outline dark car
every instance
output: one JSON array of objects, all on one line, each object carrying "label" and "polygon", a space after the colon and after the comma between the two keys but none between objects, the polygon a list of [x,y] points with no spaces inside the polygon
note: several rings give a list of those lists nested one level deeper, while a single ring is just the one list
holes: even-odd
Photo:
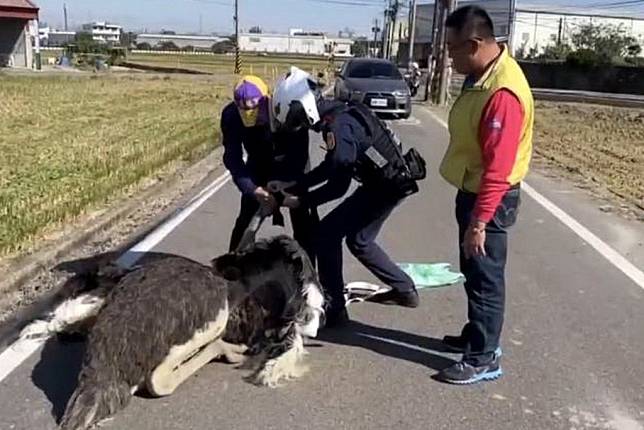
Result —
[{"label": "dark car", "polygon": [[384,59],[364,58],[355,58],[346,61],[336,73],[334,94],[337,99],[358,101],[362,102],[378,113],[393,114],[403,118],[408,118],[411,113],[411,98],[408,86],[404,78],[396,66],[390,61]]}]

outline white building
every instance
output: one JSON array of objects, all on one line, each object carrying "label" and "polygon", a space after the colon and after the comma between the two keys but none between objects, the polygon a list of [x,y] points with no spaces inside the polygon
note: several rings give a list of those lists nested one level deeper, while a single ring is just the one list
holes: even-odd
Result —
[{"label": "white building", "polygon": [[60,47],[65,45],[65,44],[74,42],[76,34],[76,32],[72,31],[63,31],[52,29],[48,27],[40,27],[39,30],[39,36],[41,45],[47,47]]},{"label": "white building", "polygon": [[[566,7],[565,9],[555,5],[548,7],[541,4],[538,8],[520,0],[515,1],[515,17],[511,21],[511,0],[476,0],[474,1],[458,1],[459,6],[475,4],[487,10],[493,20],[496,36],[501,39],[510,38],[510,45],[514,53],[523,48],[527,51],[534,49],[538,54],[554,40],[569,41],[571,36],[580,25],[591,23],[600,25],[605,24],[622,25],[628,34],[634,37],[644,44],[644,16],[625,16],[625,13],[616,13],[617,9],[605,11],[589,8],[578,8]],[[432,37],[431,31],[432,27],[434,4],[420,4],[417,8],[417,26],[415,42],[422,44],[431,43]]]},{"label": "white building", "polygon": [[353,41],[349,39],[341,38],[330,38],[321,33],[314,33],[292,32],[292,35],[276,34],[266,34],[248,33],[240,34],[239,39],[240,50],[248,52],[271,53],[282,53],[316,55],[328,55],[331,53],[336,56],[351,56],[351,48]]},{"label": "white building", "polygon": [[333,52],[333,55],[339,57],[345,57],[352,56],[352,47],[354,43],[353,39],[336,37],[337,38],[329,38],[326,44],[330,44],[328,52]]},{"label": "white building", "polygon": [[118,25],[110,24],[103,21],[96,21],[96,22],[88,24],[83,25],[83,30],[91,33],[95,41],[104,42],[104,43],[111,42],[109,43],[119,44],[121,40],[122,27]]},{"label": "white building", "polygon": [[227,40],[228,38],[212,36],[188,35],[166,34],[138,34],[136,37],[136,44],[148,43],[153,48],[163,43],[168,42],[174,43],[179,48],[184,48],[190,46],[199,49],[211,49],[214,44]]}]

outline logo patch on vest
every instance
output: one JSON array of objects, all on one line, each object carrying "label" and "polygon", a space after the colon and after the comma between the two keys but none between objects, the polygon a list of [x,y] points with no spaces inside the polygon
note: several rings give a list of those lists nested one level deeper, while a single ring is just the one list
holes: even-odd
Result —
[{"label": "logo patch on vest", "polygon": [[326,143],[327,150],[331,151],[335,148],[336,144],[336,140],[333,132],[330,131],[326,133],[325,143]]},{"label": "logo patch on vest", "polygon": [[489,128],[493,130],[501,130],[503,127],[502,122],[499,120],[495,118],[491,120],[490,120],[488,124]]}]

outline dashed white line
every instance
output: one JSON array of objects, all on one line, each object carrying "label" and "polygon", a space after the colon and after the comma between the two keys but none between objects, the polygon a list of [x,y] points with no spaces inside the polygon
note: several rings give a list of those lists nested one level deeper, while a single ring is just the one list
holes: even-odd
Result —
[{"label": "dashed white line", "polygon": [[230,173],[226,172],[211,183],[198,194],[190,200],[186,206],[180,209],[173,217],[153,231],[140,242],[123,254],[116,262],[123,267],[129,267],[135,263],[147,252],[153,248],[159,243],[206,201],[213,195],[219,191],[231,178]]}]

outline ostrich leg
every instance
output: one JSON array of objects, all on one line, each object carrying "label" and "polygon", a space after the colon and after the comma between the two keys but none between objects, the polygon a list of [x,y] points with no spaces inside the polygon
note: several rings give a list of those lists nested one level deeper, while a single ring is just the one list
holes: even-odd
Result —
[{"label": "ostrich leg", "polygon": [[228,318],[228,310],[227,306],[218,315],[215,320],[209,323],[202,329],[196,332],[192,338],[185,344],[172,346],[167,356],[153,371],[146,381],[146,386],[150,394],[160,397],[172,394],[176,388],[204,365],[227,352],[226,345],[221,339],[225,330]]}]

